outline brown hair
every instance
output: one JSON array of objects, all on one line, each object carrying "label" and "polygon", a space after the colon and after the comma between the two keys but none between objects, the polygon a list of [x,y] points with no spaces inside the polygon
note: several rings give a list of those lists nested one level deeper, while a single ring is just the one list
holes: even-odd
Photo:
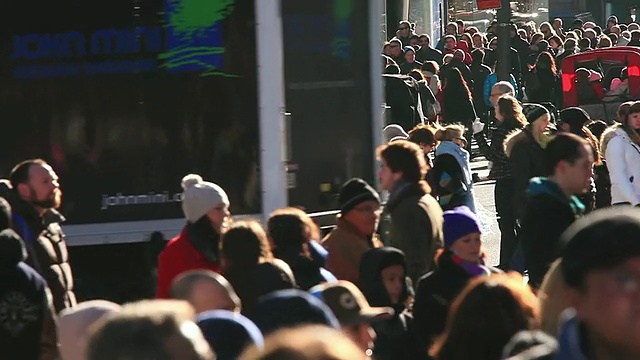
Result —
[{"label": "brown hair", "polygon": [[405,140],[397,140],[377,148],[377,157],[385,161],[387,166],[395,173],[402,172],[402,178],[410,183],[419,184],[426,193],[430,193],[430,188],[424,179],[427,172],[427,165],[422,151],[418,145],[412,142]]},{"label": "brown hair", "polygon": [[498,99],[497,104],[498,109],[500,113],[504,118],[504,121],[515,121],[520,127],[524,127],[528,123],[526,117],[523,112],[522,106],[520,104],[517,99],[512,96],[508,95],[503,95]]},{"label": "brown hair", "polygon": [[278,209],[271,213],[267,223],[267,234],[272,246],[274,247],[274,256],[282,258],[283,254],[288,253],[302,254],[310,259],[309,241],[313,239],[319,240],[320,232],[318,227],[312,219],[303,211],[297,208],[291,207]]},{"label": "brown hair", "polygon": [[222,257],[225,271],[230,267],[236,268],[240,267],[253,266],[273,259],[271,248],[264,230],[260,224],[255,221],[241,221],[234,224],[222,235],[220,249],[220,253]]},{"label": "brown hair", "polygon": [[630,115],[636,113],[640,113],[640,101],[634,101],[629,108],[629,109],[624,118],[622,125],[623,128],[629,136],[630,138],[635,144],[640,145],[640,135],[637,130],[632,128],[629,124],[629,119]]},{"label": "brown hair", "polygon": [[431,356],[440,359],[456,360],[477,359],[500,359],[503,348],[516,333],[523,330],[531,330],[539,327],[539,307],[538,300],[519,274],[511,273],[476,278],[470,282],[456,299],[450,309],[444,334],[435,342],[430,351]]},{"label": "brown hair", "polygon": [[424,144],[432,146],[437,146],[437,140],[435,134],[437,130],[436,125],[418,124],[412,129],[408,133],[410,141],[419,145]]},{"label": "brown hair", "polygon": [[456,139],[460,138],[464,135],[465,127],[460,124],[451,124],[437,130],[435,134],[436,140],[441,141],[452,141]]}]

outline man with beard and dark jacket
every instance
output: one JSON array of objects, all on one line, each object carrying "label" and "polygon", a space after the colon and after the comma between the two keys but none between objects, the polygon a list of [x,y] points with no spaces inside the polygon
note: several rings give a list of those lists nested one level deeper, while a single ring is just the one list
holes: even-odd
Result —
[{"label": "man with beard and dark jacket", "polygon": [[589,189],[591,183],[592,169],[594,160],[592,148],[587,141],[573,134],[561,133],[551,140],[544,151],[544,161],[546,172],[552,175],[548,177],[533,178],[528,189],[525,211],[521,222],[522,227],[518,237],[521,243],[527,268],[529,272],[529,284],[535,288],[539,287],[550,265],[559,255],[559,241],[562,234],[575,220],[578,216],[584,213],[585,208],[575,195],[583,193]]},{"label": "man with beard and dark jacket", "polygon": [[220,236],[227,224],[230,216],[228,208],[230,203],[226,193],[219,185],[209,182],[205,182],[199,175],[191,174],[182,178],[183,196],[182,206],[187,222],[181,233],[169,241],[167,245],[160,255],[158,261],[158,275],[156,295],[159,298],[168,298],[170,286],[175,278],[186,271],[199,269],[220,272],[219,250]]},{"label": "man with beard and dark jacket", "polygon": [[[28,257],[22,240],[12,229],[6,229],[0,232],[0,276],[2,280],[0,284],[0,343],[3,353],[13,358],[29,360],[52,360],[58,357],[55,317],[50,293],[45,280],[32,268],[23,262]],[[4,218],[11,213],[0,214]],[[6,203],[1,197],[0,203]],[[8,205],[2,207],[9,209]]]},{"label": "man with beard and dark jacket", "polygon": [[36,270],[47,282],[48,287],[51,291],[56,312],[76,305],[76,299],[73,290],[73,276],[69,261],[65,236],[60,225],[65,219],[56,209],[60,206],[62,193],[59,184],[57,175],[50,165],[40,159],[32,159],[21,162],[12,169],[9,182],[3,181],[0,185],[0,194],[4,195],[13,208],[12,220],[14,229],[24,241],[28,256],[25,262]]},{"label": "man with beard and dark jacket", "polygon": [[414,283],[423,275],[432,270],[435,253],[442,245],[442,209],[436,200],[429,194],[430,188],[424,179],[427,171],[423,153],[419,146],[406,140],[397,140],[378,148],[377,155],[381,162],[381,168],[379,174],[382,189],[390,192],[385,211],[390,219],[390,233],[391,245],[405,252],[406,258],[407,274]]},{"label": "man with beard and dark jacket", "polygon": [[389,307],[394,309],[394,316],[371,323],[376,333],[376,339],[374,343],[373,357],[378,360],[407,359],[426,359],[426,352],[420,352],[418,346],[419,342],[414,329],[414,320],[407,306],[409,295],[410,281],[407,277],[405,258],[404,254],[398,249],[388,247],[368,250],[363,256],[360,266],[360,277],[359,286],[371,306],[378,307]]},{"label": "man with beard and dark jacket", "polygon": [[423,34],[419,36],[420,48],[416,53],[416,57],[417,61],[423,63],[427,61],[434,61],[441,66],[443,56],[441,51],[432,47],[431,46],[431,40],[428,34]]}]

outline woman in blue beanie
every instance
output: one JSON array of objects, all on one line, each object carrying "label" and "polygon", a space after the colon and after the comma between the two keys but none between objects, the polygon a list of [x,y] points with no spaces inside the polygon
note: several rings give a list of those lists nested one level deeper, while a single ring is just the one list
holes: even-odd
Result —
[{"label": "woman in blue beanie", "polygon": [[484,266],[485,255],[481,239],[481,227],[475,214],[467,206],[460,206],[443,213],[444,220],[443,231],[445,247],[436,254],[436,269],[423,277],[419,280],[413,310],[417,335],[421,342],[421,346],[426,352],[433,342],[444,330],[450,305],[459,293],[472,278],[501,272],[497,269]]}]

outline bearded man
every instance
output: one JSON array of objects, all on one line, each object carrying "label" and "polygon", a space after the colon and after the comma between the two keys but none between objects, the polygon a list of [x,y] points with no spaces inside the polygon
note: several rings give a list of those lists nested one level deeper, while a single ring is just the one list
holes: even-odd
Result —
[{"label": "bearded man", "polygon": [[65,237],[60,225],[65,219],[56,209],[60,206],[62,195],[57,175],[51,166],[41,159],[30,159],[20,163],[13,168],[10,174],[9,182],[5,181],[0,185],[0,192],[10,203],[13,210],[12,215],[13,229],[23,238],[28,255],[26,262],[37,271],[46,280],[51,292],[56,312],[76,305],[76,300],[73,290],[73,279],[72,272],[69,262]]}]

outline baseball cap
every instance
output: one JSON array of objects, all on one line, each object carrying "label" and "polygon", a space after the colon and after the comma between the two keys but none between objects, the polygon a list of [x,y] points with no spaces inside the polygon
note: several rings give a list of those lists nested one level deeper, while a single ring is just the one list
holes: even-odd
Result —
[{"label": "baseball cap", "polygon": [[343,280],[335,282],[322,284],[315,287],[310,290],[311,294],[322,300],[332,311],[342,326],[348,326],[366,322],[370,322],[374,320],[387,318],[395,313],[391,307],[371,307],[362,293],[353,283]]},{"label": "baseball cap", "polygon": [[614,267],[631,258],[640,257],[640,209],[628,206],[621,206],[595,211],[575,221],[563,234],[561,238],[562,254],[562,261],[561,265],[565,283],[571,288],[581,288],[584,284],[584,279],[590,271],[598,269],[606,269]]}]

